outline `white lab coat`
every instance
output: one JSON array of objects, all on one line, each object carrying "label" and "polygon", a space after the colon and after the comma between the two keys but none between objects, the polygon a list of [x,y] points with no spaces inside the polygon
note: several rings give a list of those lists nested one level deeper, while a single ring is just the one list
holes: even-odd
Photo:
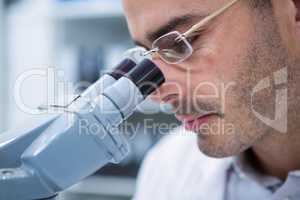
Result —
[{"label": "white lab coat", "polygon": [[201,153],[198,148],[195,133],[188,133],[182,129],[178,129],[176,133],[166,137],[149,153],[144,162],[138,178],[137,190],[134,199],[135,200],[224,200],[227,170],[232,162],[232,158],[220,159],[216,159],[210,158]]}]

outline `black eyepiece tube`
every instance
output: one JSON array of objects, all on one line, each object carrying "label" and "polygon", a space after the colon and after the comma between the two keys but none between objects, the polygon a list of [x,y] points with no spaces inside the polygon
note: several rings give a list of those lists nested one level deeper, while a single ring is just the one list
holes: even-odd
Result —
[{"label": "black eyepiece tube", "polygon": [[150,60],[149,59],[145,59],[135,67],[135,69],[130,72],[126,75],[139,89],[145,98],[153,92],[166,81],[163,74],[159,68]]},{"label": "black eyepiece tube", "polygon": [[132,60],[128,58],[125,59],[119,63],[113,71],[108,73],[110,75],[115,79],[118,80],[133,69],[136,65],[136,63]]}]

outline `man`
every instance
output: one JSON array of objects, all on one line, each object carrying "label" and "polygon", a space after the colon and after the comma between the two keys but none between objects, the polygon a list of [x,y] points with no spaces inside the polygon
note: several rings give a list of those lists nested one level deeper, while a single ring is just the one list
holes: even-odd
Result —
[{"label": "man", "polygon": [[139,200],[155,199],[182,200],[188,199],[207,200],[300,199],[300,125],[299,120],[300,102],[300,88],[298,84],[300,77],[300,0],[146,0],[124,0],[123,2],[130,32],[135,42],[149,50],[146,54],[153,53],[154,60],[166,76],[166,83],[158,89],[152,99],[173,105],[176,117],[183,122],[186,131],[179,130],[177,134],[165,138],[146,158],[139,178],[137,192],[135,198]]}]

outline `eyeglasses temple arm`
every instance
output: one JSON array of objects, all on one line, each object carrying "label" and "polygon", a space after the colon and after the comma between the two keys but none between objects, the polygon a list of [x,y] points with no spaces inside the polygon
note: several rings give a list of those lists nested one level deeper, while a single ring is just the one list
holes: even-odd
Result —
[{"label": "eyeglasses temple arm", "polygon": [[207,24],[208,22],[222,14],[224,12],[231,7],[240,0],[234,0],[232,1],[228,4],[223,7],[219,10],[218,10],[212,14],[208,16],[202,20],[198,23],[191,27],[189,30],[184,33],[183,34],[184,37],[187,37],[192,36],[190,35],[198,30],[203,26]]}]

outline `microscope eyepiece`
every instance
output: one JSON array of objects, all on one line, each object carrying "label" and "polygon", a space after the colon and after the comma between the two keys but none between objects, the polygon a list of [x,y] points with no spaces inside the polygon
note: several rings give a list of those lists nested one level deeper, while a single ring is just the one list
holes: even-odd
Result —
[{"label": "microscope eyepiece", "polygon": [[[133,114],[139,104],[143,102],[147,96],[164,83],[165,79],[160,69],[150,59],[145,59],[141,62],[135,62],[134,59],[124,59],[117,67],[114,71],[101,77],[98,81],[91,86],[62,113],[58,115],[57,119],[36,124],[32,129],[29,125],[23,132],[16,131],[18,137],[22,138],[22,146],[24,142],[24,151],[20,156],[19,160],[13,160],[19,167],[9,169],[5,169],[5,171],[13,172],[12,175],[0,177],[0,199],[42,199],[53,195],[73,185],[88,176],[94,173],[102,167],[109,163],[119,163],[128,155],[129,147],[126,140],[117,128],[125,120]],[[32,140],[29,144],[27,140]]]},{"label": "microscope eyepiece", "polygon": [[117,80],[124,76],[124,75],[132,70],[136,65],[136,63],[131,59],[127,58],[125,59],[117,65],[115,69],[111,72],[109,73],[107,73],[115,79]]},{"label": "microscope eyepiece", "polygon": [[145,59],[135,67],[135,69],[130,72],[126,75],[139,89],[141,93],[145,98],[153,92],[166,81],[163,74],[159,68],[150,60],[149,59]]}]

